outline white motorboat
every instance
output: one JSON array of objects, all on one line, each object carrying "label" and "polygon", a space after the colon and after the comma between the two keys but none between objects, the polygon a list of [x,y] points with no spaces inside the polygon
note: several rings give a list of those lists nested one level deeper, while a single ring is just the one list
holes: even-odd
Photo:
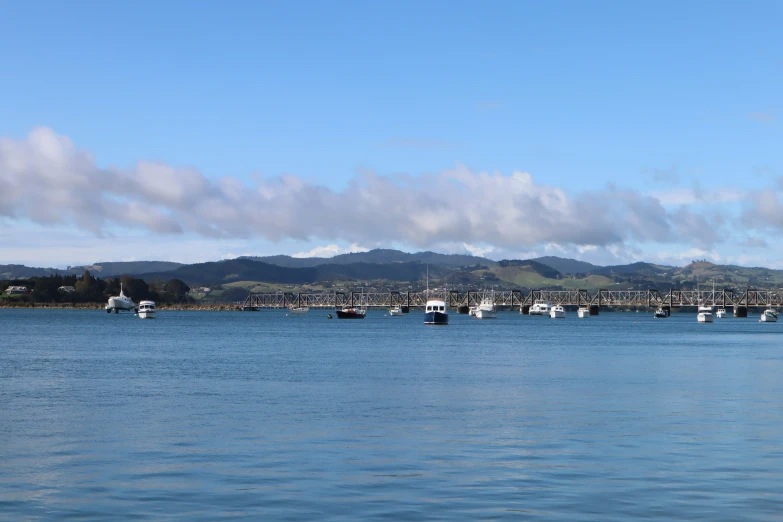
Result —
[{"label": "white motorboat", "polygon": [[299,306],[297,307],[293,307],[289,308],[289,312],[292,314],[297,315],[304,314],[308,312],[309,312],[309,307],[303,306]]},{"label": "white motorboat", "polygon": [[586,318],[590,317],[590,312],[589,308],[585,307],[581,307],[577,310],[577,314],[578,318]]},{"label": "white motorboat", "polygon": [[121,290],[119,295],[117,296],[110,297],[105,308],[107,313],[111,313],[113,310],[116,314],[121,310],[130,311],[134,311],[138,310],[131,298],[125,295],[121,283]]},{"label": "white motorboat", "polygon": [[144,300],[139,303],[138,314],[139,318],[144,319],[151,319],[155,318],[156,314],[156,306],[154,301]]},{"label": "white motorboat", "polygon": [[390,309],[389,310],[389,315],[392,316],[402,316],[403,312],[401,306],[397,306]]},{"label": "white motorboat", "polygon": [[777,322],[777,313],[776,309],[772,308],[768,308],[761,314],[760,318],[760,322]]},{"label": "white motorboat", "polygon": [[715,315],[716,315],[717,318],[724,318],[728,316],[728,315],[727,311],[723,308],[721,308],[717,310]]},{"label": "white motorboat", "polygon": [[479,305],[475,310],[474,314],[475,318],[480,319],[493,319],[497,317],[497,312],[496,307],[494,301],[494,290],[491,297],[484,297]]},{"label": "white motorboat", "polygon": [[709,306],[699,306],[697,316],[697,321],[700,323],[712,323],[714,320],[713,308]]},{"label": "white motorboat", "polygon": [[654,318],[666,318],[668,317],[668,313],[662,308],[658,308],[654,313]]},{"label": "white motorboat", "polygon": [[561,305],[555,305],[550,309],[549,314],[550,318],[565,318],[566,316],[564,307]]},{"label": "white motorboat", "polygon": [[425,312],[425,319],[424,324],[431,325],[448,325],[448,311],[445,300],[439,299],[428,299],[426,303]]},{"label": "white motorboat", "polygon": [[544,300],[535,300],[533,305],[529,308],[529,315],[549,315],[552,306],[551,302]]}]

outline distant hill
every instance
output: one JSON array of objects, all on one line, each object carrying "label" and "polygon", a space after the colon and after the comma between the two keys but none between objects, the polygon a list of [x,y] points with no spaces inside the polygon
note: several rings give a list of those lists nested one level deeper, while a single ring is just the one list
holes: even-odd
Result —
[{"label": "distant hill", "polygon": [[50,268],[42,268],[28,267],[24,265],[12,264],[0,265],[0,280],[5,279],[23,279],[33,277],[45,277],[53,275],[70,275],[74,273],[73,271]]},{"label": "distant hill", "polygon": [[673,274],[677,269],[677,267],[659,265],[643,262],[637,262],[632,264],[622,265],[618,265],[602,267],[596,267],[590,272],[597,274],[609,276],[612,275],[632,275],[655,276],[660,276],[664,274]]},{"label": "distant hill", "polygon": [[[416,262],[383,264],[357,263],[340,265],[334,264],[327,264],[314,267],[284,267],[245,258],[231,260],[185,265],[171,271],[142,274],[138,276],[146,281],[163,280],[175,278],[180,279],[191,285],[212,285],[238,281],[260,281],[287,284],[303,284],[339,280],[365,280],[416,281],[425,279],[428,265]],[[430,276],[434,278],[444,276],[451,271],[441,266],[429,266]]]},{"label": "distant hill", "polygon": [[249,259],[279,266],[296,268],[313,267],[327,264],[342,265],[360,263],[374,263],[378,264],[395,263],[406,263],[415,262],[457,268],[468,265],[474,265],[478,264],[494,266],[497,262],[480,257],[460,254],[441,254],[429,251],[414,253],[408,253],[391,249],[376,249],[365,252],[342,254],[329,258],[314,257],[310,258],[298,258],[282,255],[260,257],[254,256],[244,256],[240,259]]},{"label": "distant hill", "polygon": [[552,256],[546,256],[537,258],[531,260],[542,264],[552,268],[563,274],[581,274],[594,273],[597,269],[604,268],[597,265],[577,260]]},{"label": "distant hill", "polygon": [[136,275],[151,272],[165,272],[173,270],[183,265],[180,263],[161,261],[134,261],[132,262],[102,262],[91,265],[79,267],[71,267],[71,271],[78,271],[79,275],[87,268],[93,276],[104,278],[122,275]]}]

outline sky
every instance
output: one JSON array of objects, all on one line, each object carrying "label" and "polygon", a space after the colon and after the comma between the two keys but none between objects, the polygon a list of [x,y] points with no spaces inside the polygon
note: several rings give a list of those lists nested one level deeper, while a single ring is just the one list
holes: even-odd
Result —
[{"label": "sky", "polygon": [[557,255],[604,265],[643,261],[682,266],[696,259],[749,266],[783,267],[783,1],[721,2],[528,1],[488,2],[209,2],[0,2],[0,262],[59,267],[104,261],[165,260],[191,263],[251,255],[331,255],[380,247],[482,255],[494,259]]}]

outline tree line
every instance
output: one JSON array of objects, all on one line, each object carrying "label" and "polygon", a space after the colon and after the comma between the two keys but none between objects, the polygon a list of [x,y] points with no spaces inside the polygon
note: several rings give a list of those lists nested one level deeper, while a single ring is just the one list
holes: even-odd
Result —
[{"label": "tree line", "polygon": [[[90,274],[88,269],[81,277],[73,275],[55,275],[44,277],[33,277],[25,279],[0,281],[0,294],[4,294],[10,286],[25,286],[30,293],[25,295],[5,296],[1,299],[12,300],[27,300],[35,302],[86,303],[106,302],[109,297],[119,295],[121,287],[124,293],[137,303],[142,300],[150,300],[165,304],[185,303],[191,300],[188,296],[189,286],[180,279],[159,280],[148,283],[141,279],[126,275],[101,279]],[[73,291],[65,291],[64,287],[74,287]]]}]

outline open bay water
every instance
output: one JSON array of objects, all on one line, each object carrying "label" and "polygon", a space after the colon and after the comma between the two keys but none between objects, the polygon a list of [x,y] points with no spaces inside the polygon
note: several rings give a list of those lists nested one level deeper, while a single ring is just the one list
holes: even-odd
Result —
[{"label": "open bay water", "polygon": [[783,520],[783,324],[758,323],[758,317],[716,319],[714,324],[698,324],[694,313],[655,320],[650,313],[606,313],[583,320],[570,313],[564,321],[502,312],[497,320],[477,320],[452,313],[448,327],[424,326],[421,311],[397,318],[372,310],[364,320],[328,320],[326,309],[288,317],[284,311],[240,313],[160,311],[155,320],[83,310],[0,310],[0,518],[10,520],[211,520],[227,518],[255,520],[691,520]]}]

